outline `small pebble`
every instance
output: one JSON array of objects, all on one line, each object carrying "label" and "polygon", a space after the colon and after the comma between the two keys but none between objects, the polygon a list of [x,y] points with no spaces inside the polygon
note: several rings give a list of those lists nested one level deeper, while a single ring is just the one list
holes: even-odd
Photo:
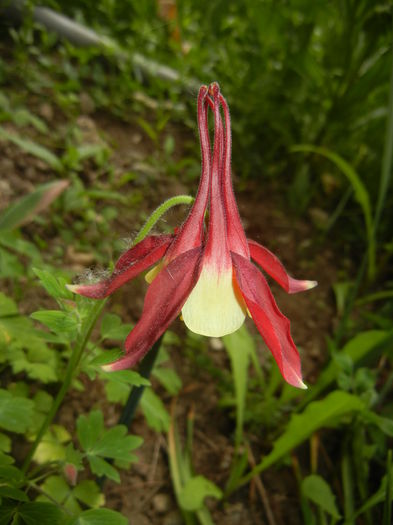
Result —
[{"label": "small pebble", "polygon": [[221,339],[217,338],[211,338],[209,342],[211,349],[214,350],[218,351],[224,349],[224,345]]},{"label": "small pebble", "polygon": [[171,502],[169,495],[163,493],[159,493],[154,496],[152,502],[154,508],[157,513],[162,514],[163,514],[169,511],[172,505]]},{"label": "small pebble", "polygon": [[95,105],[94,101],[88,93],[84,92],[82,92],[79,97],[81,110],[83,114],[89,114],[94,113],[95,109]]},{"label": "small pebble", "polygon": [[39,115],[47,121],[49,122],[53,120],[54,114],[53,108],[50,104],[46,103],[43,103],[39,108],[38,113],[39,111]]}]

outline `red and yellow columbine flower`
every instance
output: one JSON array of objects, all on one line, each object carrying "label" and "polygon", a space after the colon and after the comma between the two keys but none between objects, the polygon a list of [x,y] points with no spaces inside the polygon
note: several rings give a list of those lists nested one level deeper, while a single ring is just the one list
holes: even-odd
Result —
[{"label": "red and yellow columbine flower", "polygon": [[[252,318],[275,359],[285,380],[293,386],[306,388],[302,381],[300,358],[291,336],[289,320],[280,312],[264,276],[251,261],[256,263],[290,294],[316,287],[317,282],[297,280],[290,277],[281,263],[268,249],[251,240],[247,240],[240,219],[231,183],[231,134],[229,110],[216,82],[209,87],[201,86],[198,98],[198,122],[202,159],[201,177],[196,199],[186,220],[175,234],[150,235],[122,255],[117,262],[113,273],[109,278],[93,284],[68,286],[72,291],[84,296],[99,299],[107,296],[143,271],[156,265],[147,275],[147,280],[151,282],[146,295],[141,318],[126,339],[124,356],[103,368],[110,371],[131,367],[141,359],[180,313],[187,327],[196,333],[217,338],[232,333],[242,325],[247,314]],[[211,149],[208,127],[208,115],[209,107],[214,115],[214,141]],[[205,229],[205,215],[208,207],[209,211],[208,225]],[[221,114],[221,107],[224,115],[224,123]]]}]

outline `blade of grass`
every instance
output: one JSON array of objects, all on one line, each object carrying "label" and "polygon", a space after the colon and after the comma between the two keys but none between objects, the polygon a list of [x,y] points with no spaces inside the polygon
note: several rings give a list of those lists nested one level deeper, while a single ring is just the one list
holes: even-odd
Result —
[{"label": "blade of grass", "polygon": [[290,152],[302,152],[315,153],[323,156],[333,162],[349,181],[354,191],[355,197],[362,209],[366,228],[367,245],[368,255],[368,272],[371,279],[375,277],[375,241],[373,231],[373,227],[372,214],[369,194],[359,175],[347,161],[337,154],[323,147],[306,144],[300,144],[292,147]]},{"label": "blade of grass", "polygon": [[52,168],[58,171],[61,171],[63,167],[61,160],[48,149],[28,139],[19,136],[13,133],[9,133],[6,129],[0,127],[0,138],[11,142],[27,153],[36,157],[43,161],[47,164]]},{"label": "blade of grass", "polygon": [[[393,51],[391,54],[391,71],[389,91],[388,113],[382,161],[378,198],[375,215],[373,223],[373,239],[376,239],[378,229],[385,203],[387,191],[390,183],[392,167],[393,147]],[[359,269],[356,281],[348,297],[343,314],[336,332],[335,343],[339,343],[345,332],[349,316],[360,288],[364,275],[367,263],[368,253],[365,253]]]},{"label": "blade of grass", "polygon": [[343,454],[341,462],[341,474],[343,490],[344,503],[344,507],[345,525],[354,525],[353,516],[354,512],[353,483],[353,475],[350,461],[350,457],[348,451],[348,447],[346,444]]}]

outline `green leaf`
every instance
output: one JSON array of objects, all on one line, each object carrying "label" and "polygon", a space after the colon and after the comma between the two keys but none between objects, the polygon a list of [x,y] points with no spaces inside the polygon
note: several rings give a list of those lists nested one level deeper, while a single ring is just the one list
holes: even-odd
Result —
[{"label": "green leaf", "polygon": [[169,428],[170,422],[170,417],[164,405],[159,397],[155,394],[151,388],[146,388],[144,392],[140,401],[140,405],[145,417],[148,424],[151,428],[157,432],[167,432]]},{"label": "green leaf", "polygon": [[102,378],[105,379],[105,389],[108,400],[112,402],[116,402],[125,403],[130,393],[131,387],[147,386],[151,385],[149,381],[133,370],[122,370],[118,371],[112,372],[110,374],[106,373],[102,373]]},{"label": "green leaf", "polygon": [[334,495],[332,492],[330,487],[323,478],[317,475],[310,475],[303,480],[301,486],[302,494],[312,502],[322,509],[324,511],[328,513],[337,520],[341,518],[341,516],[337,508]]},{"label": "green leaf", "polygon": [[25,270],[23,266],[19,261],[17,256],[4,249],[0,248],[0,275],[4,278],[17,278],[25,275]]},{"label": "green leaf", "polygon": [[23,197],[16,202],[10,205],[0,216],[0,230],[12,230],[21,226],[29,222],[38,214],[49,206],[65,189],[68,185],[68,181],[61,180],[49,183],[38,186],[33,192]]},{"label": "green leaf", "polygon": [[97,436],[97,438],[95,442],[87,451],[89,455],[98,455],[107,458],[117,459],[127,461],[131,459],[130,452],[136,449],[143,443],[143,439],[138,436],[127,435],[127,427],[123,425],[116,425],[116,426],[107,430],[102,434]]},{"label": "green leaf", "polygon": [[362,416],[365,420],[374,424],[383,432],[389,437],[393,437],[393,421],[389,418],[382,417],[375,413],[368,410],[363,412]]},{"label": "green leaf", "polygon": [[[393,341],[393,332],[389,332],[382,330],[372,330],[359,333],[354,338],[347,342],[343,348],[338,353],[349,357],[354,364],[362,363],[367,357],[379,347],[384,348],[389,348]],[[336,379],[339,369],[337,362],[330,360],[329,364],[320,375],[316,384],[306,394],[303,404],[308,403],[316,397]]]},{"label": "green leaf", "polygon": [[18,513],[27,525],[62,525],[65,517],[64,513],[60,509],[59,507],[51,503],[39,502],[22,503],[18,508]]},{"label": "green leaf", "polygon": [[80,416],[77,421],[77,434],[81,444],[86,453],[92,469],[97,475],[105,475],[119,482],[119,477],[117,471],[108,463],[103,458],[109,458],[129,463],[135,459],[131,452],[138,447],[144,441],[138,436],[127,435],[127,428],[123,425],[117,425],[107,430],[104,429],[102,411],[96,410],[85,416]]},{"label": "green leaf", "polygon": [[101,435],[104,429],[103,415],[100,410],[94,410],[96,411],[91,411],[89,415],[79,415],[77,422],[77,435],[80,443],[83,449],[87,451],[92,448],[97,439],[99,435]]},{"label": "green leaf", "polygon": [[11,450],[11,440],[9,437],[2,433],[0,433],[0,451],[5,452],[10,452]]},{"label": "green leaf", "polygon": [[13,501],[10,501],[6,502],[2,502],[0,506],[0,525],[8,525],[13,524],[15,523],[13,519],[13,517],[17,508],[17,503]]},{"label": "green leaf", "polygon": [[117,470],[109,463],[100,457],[92,455],[87,456],[90,465],[91,471],[98,476],[104,476],[120,484],[120,476]]},{"label": "green leaf", "polygon": [[[35,244],[20,237],[21,233],[16,230],[11,231],[1,230],[0,243],[3,247],[7,248],[13,252],[17,252],[19,254],[27,257],[33,261],[41,264],[42,260],[42,254]],[[25,271],[22,273],[25,274]]]},{"label": "green leaf", "polygon": [[73,491],[73,496],[86,505],[90,507],[95,508],[99,507],[105,504],[105,496],[101,493],[99,488],[95,482],[90,480],[84,480],[78,484]]},{"label": "green leaf", "polygon": [[70,525],[128,525],[128,520],[123,516],[119,513],[112,510],[106,509],[93,509],[82,512],[75,521],[72,521]]},{"label": "green leaf", "polygon": [[201,475],[198,475],[187,480],[185,484],[178,495],[178,500],[182,509],[189,511],[196,511],[202,508],[204,504],[204,499],[209,496],[217,499],[221,499],[223,495],[222,491],[213,483]]},{"label": "green leaf", "polygon": [[116,339],[116,337],[113,337],[112,333],[116,334],[117,330],[121,327],[122,321],[120,317],[114,314],[107,313],[102,317],[101,328],[101,337],[104,339]]},{"label": "green leaf", "polygon": [[28,139],[19,136],[13,133],[9,133],[8,131],[1,127],[0,128],[0,138],[7,140],[13,143],[25,152],[34,156],[38,158],[48,164],[52,168],[60,171],[62,168],[62,164],[59,158],[46,148]]},{"label": "green leaf", "polygon": [[19,127],[23,127],[30,124],[36,128],[36,130],[42,133],[48,133],[48,128],[45,122],[40,118],[35,115],[25,108],[18,108],[13,111],[11,116],[13,121]]},{"label": "green leaf", "polygon": [[323,427],[339,425],[343,417],[364,410],[364,403],[360,398],[342,391],[334,391],[324,398],[323,400],[310,403],[306,408],[303,413],[292,415],[288,425],[284,432],[275,442],[272,452],[265,457],[257,468],[258,472],[262,472],[275,463],[300,444],[311,436],[314,432]]},{"label": "green leaf", "polygon": [[75,449],[72,443],[69,443],[66,448],[65,453],[65,462],[71,464],[75,466],[77,470],[80,470],[84,467],[82,465],[83,455],[79,450]]},{"label": "green leaf", "polygon": [[60,363],[60,356],[58,350],[48,348],[46,343],[36,336],[37,332],[35,329],[31,320],[23,317],[7,318],[0,319],[0,348],[2,344],[1,337],[8,338],[8,345],[5,345],[1,356],[0,361],[8,361],[12,367],[14,374],[25,372],[30,378],[39,380],[45,383],[58,380],[58,374]]},{"label": "green leaf", "polygon": [[67,430],[62,426],[53,424],[43,437],[36,450],[33,459],[40,464],[53,461],[65,459],[66,450],[65,445],[71,440],[71,436]]},{"label": "green leaf", "polygon": [[8,316],[13,315],[17,315],[18,313],[18,309],[16,303],[10,298],[4,294],[5,293],[0,292],[0,317]]},{"label": "green leaf", "polygon": [[130,323],[124,323],[126,324],[122,324],[116,328],[115,327],[111,330],[106,333],[104,339],[109,339],[123,342],[126,338],[134,326]]},{"label": "green leaf", "polygon": [[70,341],[74,340],[78,332],[80,325],[80,321],[73,314],[57,310],[41,310],[43,311],[38,311],[31,314],[32,318],[42,323],[55,333],[62,335],[66,334]]},{"label": "green leaf", "polygon": [[0,451],[0,466],[10,465],[15,462],[15,459],[11,456]]},{"label": "green leaf", "polygon": [[19,489],[13,488],[15,487],[0,486],[0,498],[6,498],[21,501],[27,502],[29,499],[23,491]]},{"label": "green leaf", "polygon": [[61,505],[70,512],[78,514],[81,510],[81,509],[77,502],[72,497],[72,490],[63,477],[58,475],[48,476],[40,488],[44,491],[44,494],[39,495],[36,501],[45,502],[55,501]]},{"label": "green leaf", "polygon": [[[365,512],[377,505],[384,502],[386,498],[386,494],[388,485],[387,480],[388,482],[388,477],[389,471],[386,472],[388,473],[384,475],[381,481],[380,485],[378,489],[372,496],[367,499],[351,518],[353,520],[360,515]],[[393,499],[393,486],[390,486],[391,490],[390,499]],[[393,476],[393,467],[390,471],[390,476]]]},{"label": "green leaf", "polygon": [[159,367],[155,367],[153,370],[152,375],[162,384],[169,394],[173,395],[177,395],[182,387],[182,382],[179,376],[173,368]]},{"label": "green leaf", "polygon": [[[43,491],[55,501],[60,504],[66,509],[73,514],[80,514],[81,510],[78,500],[89,507],[97,507],[102,506],[105,502],[104,495],[100,493],[100,491],[96,483],[90,480],[85,480],[80,483],[74,488],[69,486],[63,477],[54,475],[47,478],[41,487]],[[44,495],[40,495],[37,499],[37,501],[48,501],[48,498]]]},{"label": "green leaf", "polygon": [[33,272],[37,275],[42,285],[45,289],[49,295],[56,299],[73,299],[73,294],[65,287],[66,283],[65,279],[61,277],[56,277],[53,273],[46,270],[41,270],[33,267]]},{"label": "green leaf", "polygon": [[3,480],[10,485],[17,487],[23,484],[24,476],[20,469],[14,466],[10,465],[6,465],[2,464],[0,467],[0,480]]},{"label": "green leaf", "polygon": [[14,397],[6,390],[0,388],[0,428],[17,433],[24,433],[27,429],[30,426],[34,411],[34,404],[31,400],[21,397]]},{"label": "green leaf", "polygon": [[36,410],[45,414],[49,411],[51,407],[53,402],[53,398],[50,394],[43,390],[39,390],[34,397],[34,401]]},{"label": "green leaf", "polygon": [[124,352],[118,348],[101,350],[103,349],[96,347],[98,354],[91,359],[85,361],[84,365],[88,368],[94,367],[95,369],[99,368],[103,365],[105,365],[114,361],[124,355]]},{"label": "green leaf", "polygon": [[248,376],[248,368],[251,355],[255,350],[254,348],[255,344],[244,324],[240,329],[233,333],[223,337],[223,341],[231,361],[232,372],[234,380],[236,400],[236,444],[239,445],[242,439],[245,403],[246,399]]}]

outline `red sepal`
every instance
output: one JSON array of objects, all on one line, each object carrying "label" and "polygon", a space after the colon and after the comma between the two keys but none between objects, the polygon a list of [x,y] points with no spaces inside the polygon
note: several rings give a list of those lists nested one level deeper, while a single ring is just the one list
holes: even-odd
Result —
[{"label": "red sepal", "polygon": [[163,235],[161,236],[151,236],[146,238],[121,256],[115,266],[115,270],[109,278],[103,280],[93,284],[72,285],[67,287],[73,292],[86,297],[97,299],[101,299],[111,294],[121,286],[135,277],[140,273],[153,265],[163,257],[173,238],[173,235]]},{"label": "red sepal", "polygon": [[299,280],[295,279],[290,276],[281,262],[275,255],[266,248],[253,240],[248,240],[248,244],[252,261],[253,260],[284,289],[290,294],[308,290],[316,286],[317,281]]},{"label": "red sepal", "polygon": [[125,356],[111,364],[106,365],[102,368],[107,371],[114,371],[132,367],[139,362],[168,327],[179,314],[184,304],[196,283],[200,272],[200,261],[202,248],[198,247],[181,254],[166,266],[160,272],[149,287],[146,295],[142,314],[140,319],[128,336],[125,343]]},{"label": "red sepal", "polygon": [[290,322],[280,311],[276,303],[265,278],[251,262],[238,254],[231,252],[237,282],[252,318],[277,363],[284,378],[288,383],[296,387],[306,388],[302,381],[301,366],[299,354],[290,334]]}]

